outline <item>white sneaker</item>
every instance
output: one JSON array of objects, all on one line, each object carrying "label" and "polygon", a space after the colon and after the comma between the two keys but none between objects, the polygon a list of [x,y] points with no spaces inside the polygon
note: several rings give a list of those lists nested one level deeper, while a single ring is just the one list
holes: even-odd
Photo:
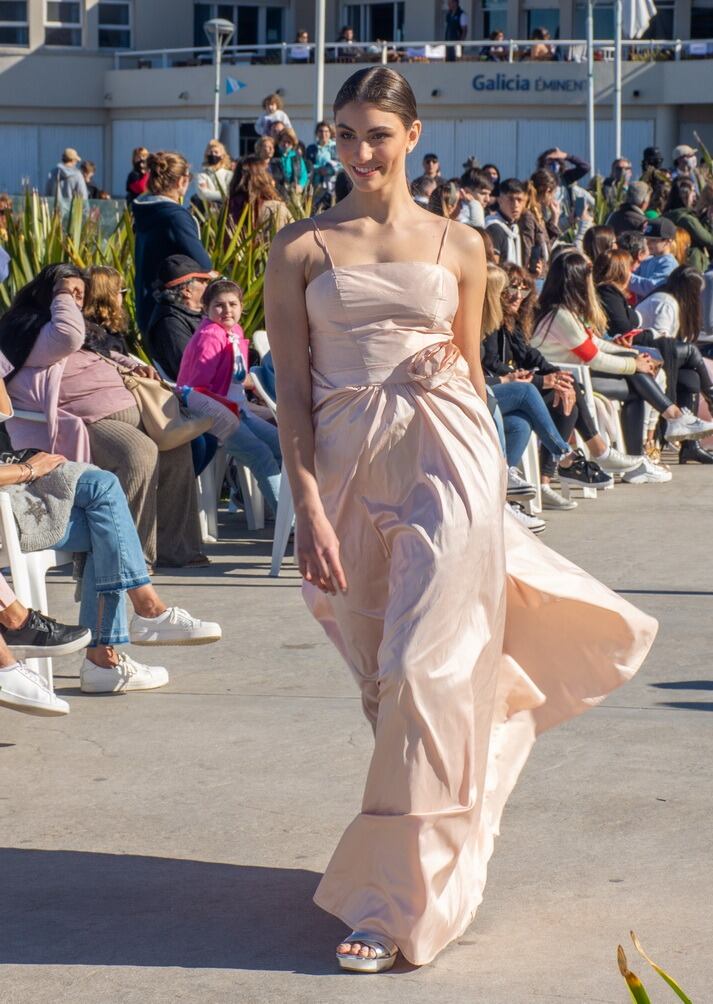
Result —
[{"label": "white sneaker", "polygon": [[223,635],[220,625],[214,622],[205,622],[190,615],[187,611],[177,607],[171,607],[156,618],[148,618],[133,614],[130,626],[130,641],[137,645],[153,645],[176,646],[201,645],[219,641]]},{"label": "white sneaker", "polygon": [[520,503],[509,503],[508,501],[507,505],[509,509],[518,521],[531,531],[536,534],[542,533],[546,528],[546,522],[538,517],[527,513]]},{"label": "white sneaker", "polygon": [[570,510],[576,508],[578,503],[573,499],[568,499],[554,489],[548,484],[542,484],[541,487],[543,509],[558,510]]},{"label": "white sneaker", "polygon": [[534,498],[536,494],[536,488],[521,475],[517,468],[513,467],[508,468],[507,490],[506,494],[507,498],[528,499]]},{"label": "white sneaker", "polygon": [[15,666],[0,671],[0,705],[19,712],[37,716],[60,716],[68,714],[70,709],[67,702],[57,697],[41,676],[22,662],[18,662]]},{"label": "white sneaker", "polygon": [[665,483],[672,480],[672,472],[664,466],[654,464],[647,458],[642,458],[641,464],[635,469],[624,474],[622,480],[627,483],[632,484],[642,484]]},{"label": "white sneaker", "polygon": [[683,440],[704,438],[713,432],[713,422],[707,422],[700,419],[688,409],[682,409],[682,415],[677,418],[666,420],[665,436],[668,441],[675,442]]},{"label": "white sneaker", "polygon": [[615,474],[622,474],[626,472],[631,471],[640,466],[642,460],[642,456],[629,455],[622,452],[613,447],[609,447],[609,454],[605,457],[594,458],[599,467],[608,473]]},{"label": "white sneaker", "polygon": [[142,665],[123,652],[118,652],[118,665],[107,669],[94,665],[89,659],[85,659],[80,669],[81,691],[87,693],[123,693],[128,691],[156,689],[165,686],[169,681],[168,671],[163,667]]}]

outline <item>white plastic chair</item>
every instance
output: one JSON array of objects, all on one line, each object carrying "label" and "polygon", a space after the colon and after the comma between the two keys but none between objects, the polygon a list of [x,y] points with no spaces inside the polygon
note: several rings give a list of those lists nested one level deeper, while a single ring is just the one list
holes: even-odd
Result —
[{"label": "white plastic chair", "polygon": [[266,330],[261,329],[254,332],[251,339],[251,345],[257,352],[261,361],[270,350],[269,342]]},{"label": "white plastic chair", "polygon": [[[45,577],[48,570],[72,562],[72,553],[55,549],[26,553],[22,552],[18,533],[12,510],[10,495],[6,492],[0,492],[0,561],[3,567],[10,566],[13,588],[21,604],[48,615],[48,603]],[[28,665],[43,676],[49,688],[53,687],[52,666],[52,659],[26,659]]]},{"label": "white plastic chair", "polygon": [[279,577],[295,515],[293,497],[287,474],[283,466],[282,472],[272,551],[270,577]]},{"label": "white plastic chair", "polygon": [[525,452],[522,457],[521,462],[524,478],[535,487],[536,493],[535,497],[524,504],[531,515],[542,512],[541,477],[539,455],[539,442],[534,432],[530,436]]}]

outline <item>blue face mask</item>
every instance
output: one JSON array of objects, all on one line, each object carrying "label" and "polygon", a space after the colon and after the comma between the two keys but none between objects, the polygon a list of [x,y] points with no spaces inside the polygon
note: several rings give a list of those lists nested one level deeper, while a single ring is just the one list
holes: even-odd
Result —
[{"label": "blue face mask", "polygon": [[547,169],[557,176],[561,170],[561,160],[548,160],[546,164]]}]

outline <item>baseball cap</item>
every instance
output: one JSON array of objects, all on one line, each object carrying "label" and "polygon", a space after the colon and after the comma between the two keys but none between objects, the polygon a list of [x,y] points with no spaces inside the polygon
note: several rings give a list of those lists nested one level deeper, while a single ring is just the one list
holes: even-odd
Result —
[{"label": "baseball cap", "polygon": [[649,237],[658,239],[673,240],[676,234],[676,226],[672,221],[664,217],[660,217],[648,222],[645,227],[643,232],[645,237]]},{"label": "baseball cap", "polygon": [[672,159],[674,162],[680,158],[695,155],[698,151],[696,149],[684,144],[675,147],[672,154]]},{"label": "baseball cap", "polygon": [[217,277],[218,273],[204,268],[192,258],[186,255],[176,254],[168,257],[161,262],[157,275],[158,281],[163,288],[170,288],[195,278],[201,278],[209,280]]},{"label": "baseball cap", "polygon": [[62,160],[66,163],[73,161],[79,161],[82,159],[76,149],[72,148],[65,148],[62,155]]},{"label": "baseball cap", "polygon": [[649,146],[644,149],[643,154],[643,160],[648,163],[657,161],[661,163],[663,162],[663,155],[659,147],[655,146]]}]

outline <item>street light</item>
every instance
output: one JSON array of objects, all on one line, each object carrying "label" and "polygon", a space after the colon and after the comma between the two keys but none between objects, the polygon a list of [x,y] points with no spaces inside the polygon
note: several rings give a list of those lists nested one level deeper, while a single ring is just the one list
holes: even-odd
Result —
[{"label": "street light", "polygon": [[213,133],[213,139],[218,140],[220,131],[219,118],[219,112],[221,85],[221,58],[224,50],[231,40],[234,33],[234,25],[226,19],[220,18],[213,18],[204,23],[204,30],[213,49],[213,58],[215,70]]}]

